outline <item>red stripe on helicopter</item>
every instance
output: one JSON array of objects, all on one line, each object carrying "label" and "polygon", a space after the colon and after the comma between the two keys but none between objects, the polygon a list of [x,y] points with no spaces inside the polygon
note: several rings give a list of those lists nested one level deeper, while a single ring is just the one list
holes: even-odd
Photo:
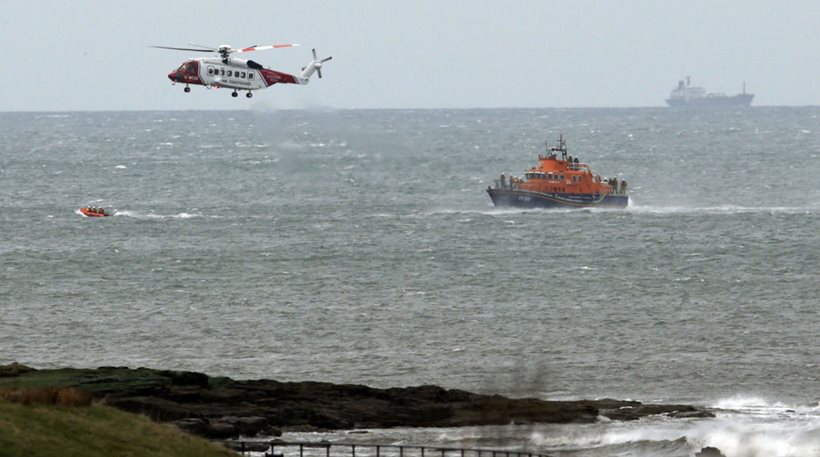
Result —
[{"label": "red stripe on helicopter", "polygon": [[258,71],[260,71],[266,84],[269,86],[277,83],[281,83],[298,84],[296,78],[292,75],[272,70],[262,69]]}]

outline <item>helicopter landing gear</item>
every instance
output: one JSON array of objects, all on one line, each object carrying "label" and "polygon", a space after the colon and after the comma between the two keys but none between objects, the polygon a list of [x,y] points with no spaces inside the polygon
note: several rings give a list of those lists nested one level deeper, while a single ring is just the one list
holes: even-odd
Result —
[{"label": "helicopter landing gear", "polygon": [[248,91],[246,95],[247,98],[252,98],[253,95],[251,91]]},{"label": "helicopter landing gear", "polygon": [[233,96],[231,97],[238,97],[238,93],[235,91],[233,91],[231,95]]},{"label": "helicopter landing gear", "polygon": [[187,86],[184,88],[184,92],[187,93],[189,93],[191,90],[191,88]]}]

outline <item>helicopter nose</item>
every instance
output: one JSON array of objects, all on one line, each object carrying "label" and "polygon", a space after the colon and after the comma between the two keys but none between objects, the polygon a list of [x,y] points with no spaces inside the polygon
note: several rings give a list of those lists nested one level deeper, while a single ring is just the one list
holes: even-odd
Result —
[{"label": "helicopter nose", "polygon": [[172,81],[176,81],[176,73],[172,71],[167,75],[170,80]]}]

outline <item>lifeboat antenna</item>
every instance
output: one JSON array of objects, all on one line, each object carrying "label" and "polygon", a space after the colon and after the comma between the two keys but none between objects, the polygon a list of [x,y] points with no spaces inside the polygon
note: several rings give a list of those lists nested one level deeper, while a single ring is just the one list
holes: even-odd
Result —
[{"label": "lifeboat antenna", "polygon": [[553,156],[555,152],[561,152],[563,161],[567,159],[567,155],[566,142],[563,137],[562,132],[559,136],[559,141],[558,146],[554,146],[549,149]]},{"label": "lifeboat antenna", "polygon": [[565,160],[567,159],[567,155],[566,142],[563,137],[563,133],[559,133],[559,144],[558,148],[560,152],[561,151],[562,155],[562,159]]}]

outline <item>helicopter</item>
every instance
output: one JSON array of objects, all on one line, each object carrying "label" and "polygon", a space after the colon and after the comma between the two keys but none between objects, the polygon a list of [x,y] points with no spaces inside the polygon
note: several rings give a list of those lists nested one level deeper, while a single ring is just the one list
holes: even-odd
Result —
[{"label": "helicopter", "polygon": [[332,57],[321,59],[317,58],[316,49],[312,49],[313,60],[303,67],[299,76],[265,68],[254,60],[235,59],[232,55],[264,50],[286,48],[300,46],[292,43],[261,46],[257,45],[239,49],[226,45],[215,47],[187,43],[198,48],[188,48],[161,46],[149,46],[154,48],[174,50],[215,53],[219,57],[189,59],[167,75],[173,84],[185,83],[184,92],[189,93],[191,90],[190,85],[201,85],[207,88],[226,88],[233,89],[231,95],[237,98],[240,90],[247,90],[246,97],[250,99],[253,95],[252,91],[264,89],[276,84],[308,84],[311,76],[315,73],[322,79],[321,69],[324,63],[332,59]]}]

